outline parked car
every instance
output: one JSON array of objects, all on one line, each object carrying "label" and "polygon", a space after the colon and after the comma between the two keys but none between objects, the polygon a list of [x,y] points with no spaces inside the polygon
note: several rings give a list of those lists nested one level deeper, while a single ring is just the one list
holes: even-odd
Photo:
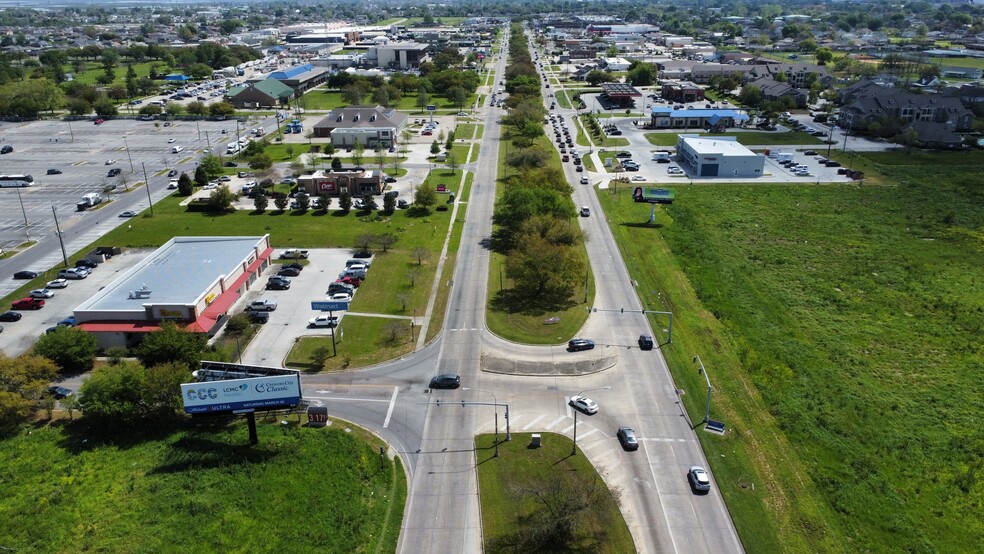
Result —
[{"label": "parked car", "polygon": [[105,161],[105,165],[111,165],[115,164],[117,160],[113,159],[108,159]]},{"label": "parked car", "polygon": [[0,322],[15,322],[19,320],[23,317],[21,313],[14,311],[7,311],[0,314]]},{"label": "parked car", "polygon": [[29,296],[32,298],[40,298],[45,299],[54,297],[54,292],[50,290],[45,288],[46,289],[34,289],[29,292]]},{"label": "parked car", "polygon": [[355,288],[353,285],[337,281],[330,284],[328,290],[325,294],[331,295],[340,292],[345,292],[350,294],[354,294]]},{"label": "parked car", "polygon": [[68,327],[74,327],[77,325],[77,321],[74,315],[70,315],[65,318],[57,323],[57,326]]},{"label": "parked car", "polygon": [[48,393],[52,396],[57,400],[63,399],[74,394],[72,390],[64,387],[58,386],[49,386]]},{"label": "parked car", "polygon": [[62,170],[52,168],[47,170],[47,175],[55,175],[62,174]]},{"label": "parked car", "polygon": [[69,268],[60,270],[57,275],[60,278],[75,280],[84,279],[88,276],[88,272],[81,268]]},{"label": "parked car", "polygon": [[454,374],[441,374],[432,378],[429,385],[431,389],[457,389],[460,385],[460,375]]},{"label": "parked car", "polygon": [[253,301],[248,305],[247,309],[255,311],[275,311],[278,306],[277,302],[265,299],[262,299]]},{"label": "parked car", "polygon": [[338,322],[338,317],[332,316],[321,315],[316,317],[309,320],[308,325],[310,327],[320,327],[333,328],[337,326]]},{"label": "parked car", "polygon": [[697,492],[706,492],[710,490],[710,481],[709,476],[703,467],[699,466],[691,466],[688,472],[688,479],[693,490]]},{"label": "parked car", "polygon": [[352,276],[347,276],[339,278],[335,282],[337,283],[349,285],[352,287],[357,288],[361,285],[362,279]]},{"label": "parked car", "polygon": [[651,335],[640,335],[638,341],[639,346],[641,350],[652,350],[654,347],[654,341]]},{"label": "parked car", "polygon": [[45,299],[26,297],[12,302],[12,310],[37,310],[43,308],[45,304]]},{"label": "parked car", "polygon": [[258,323],[262,324],[268,322],[270,317],[269,312],[265,311],[253,310],[251,309],[246,312],[248,320],[253,323]]},{"label": "parked car", "polygon": [[36,278],[39,274],[38,272],[27,270],[23,270],[15,273],[13,276],[14,279],[27,280]]},{"label": "parked car", "polygon": [[276,276],[269,279],[266,285],[266,290],[287,290],[290,288],[291,282],[289,279],[282,277],[278,277]]},{"label": "parked car", "polygon": [[290,268],[284,267],[277,272],[277,276],[288,277],[296,277],[300,275],[301,271],[295,268]]},{"label": "parked car", "polygon": [[626,450],[638,450],[639,444],[634,432],[634,430],[628,427],[620,427],[617,431],[616,435],[622,447]]},{"label": "parked car", "polygon": [[589,184],[589,180],[588,177],[584,176],[582,176],[580,180],[580,184],[585,185]]},{"label": "parked car", "polygon": [[12,146],[8,145],[4,145],[0,150],[0,154],[5,154],[13,152],[13,150]]},{"label": "parked car", "polygon": [[589,398],[584,396],[572,396],[569,401],[570,406],[586,414],[591,415],[597,413],[599,408],[596,402]]},{"label": "parked car", "polygon": [[283,265],[282,268],[287,269],[295,269],[299,271],[301,271],[304,269],[304,265],[301,264],[296,262],[291,263]]},{"label": "parked car", "polygon": [[111,168],[108,172],[106,176],[110,178],[118,176],[121,172],[121,168]]},{"label": "parked car", "polygon": [[593,341],[589,339],[578,338],[574,338],[569,341],[568,346],[568,350],[573,352],[576,351],[589,350],[593,349],[595,345]]},{"label": "parked car", "polygon": [[178,171],[174,169],[170,169],[172,170],[169,170],[167,175],[170,179],[170,177],[175,177],[178,175]]},{"label": "parked car", "polygon": [[129,218],[136,217],[137,213],[133,211],[124,211],[118,216],[121,218]]},{"label": "parked car", "polygon": [[352,294],[345,292],[338,292],[328,296],[327,300],[335,302],[350,302],[352,299]]}]

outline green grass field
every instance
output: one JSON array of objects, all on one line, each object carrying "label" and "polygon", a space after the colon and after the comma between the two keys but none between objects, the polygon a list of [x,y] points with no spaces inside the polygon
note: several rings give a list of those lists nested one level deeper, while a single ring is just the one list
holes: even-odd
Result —
[{"label": "green grass field", "polygon": [[[481,509],[486,552],[518,552],[516,544],[527,530],[531,514],[537,512],[537,505],[530,497],[516,494],[515,487],[534,487],[558,476],[569,481],[575,478],[598,480],[598,484],[604,487],[595,469],[583,455],[571,456],[572,441],[564,436],[551,433],[542,433],[542,447],[535,449],[528,448],[531,435],[527,433],[514,433],[510,442],[499,442],[499,457],[494,457],[495,434],[477,435],[476,442]],[[576,552],[626,553],[635,551],[633,540],[614,497],[609,493],[599,508],[599,514],[584,521],[577,528]],[[505,441],[502,433],[500,440]]]},{"label": "green grass field", "polygon": [[752,131],[733,131],[717,134],[702,133],[695,130],[694,131],[662,132],[645,133],[645,137],[649,143],[655,146],[676,146],[678,139],[678,134],[697,134],[703,137],[712,138],[716,136],[736,136],[739,143],[748,146],[786,145],[816,145],[823,144],[820,139],[804,132],[794,131],[779,133]]},{"label": "green grass field", "polygon": [[[587,122],[589,115],[581,115],[581,122],[584,126],[583,131],[580,124],[575,126],[577,133],[575,143],[580,146],[589,146],[593,143],[595,147],[606,148],[611,148],[625,146],[629,145],[629,140],[621,137],[610,137],[602,133],[601,137],[593,138],[590,142],[586,133],[591,132]],[[604,125],[603,119],[598,122]]]},{"label": "green grass field", "polygon": [[853,551],[888,552],[913,551],[970,552],[984,541],[984,526],[977,515],[984,495],[984,484],[976,479],[984,459],[984,436],[977,427],[982,398],[977,369],[981,366],[984,304],[981,282],[984,191],[979,182],[983,153],[910,153],[860,155],[853,165],[888,174],[871,178],[885,186],[751,186],[676,187],[676,203],[659,211],[656,225],[645,224],[649,209],[631,202],[627,194],[599,194],[625,259],[641,290],[661,293],[642,297],[647,307],[675,312],[673,344],[662,347],[690,415],[699,422],[703,414],[703,379],[693,370],[692,355],[700,354],[715,388],[710,417],[727,423],[731,432],[722,438],[698,433],[748,552]]},{"label": "green grass field", "polygon": [[[335,90],[328,90],[324,88],[319,88],[306,92],[299,100],[299,105],[306,110],[326,111],[350,105],[342,97],[342,92]],[[423,114],[428,113],[417,105],[417,95],[404,95],[394,107],[409,114]],[[458,113],[458,108],[451,100],[439,95],[432,95],[429,102],[437,107],[437,113]],[[467,108],[475,103],[477,96],[473,94],[468,96],[463,109]],[[368,96],[362,100],[364,105],[375,105]]]},{"label": "green grass field", "polygon": [[377,450],[381,440],[363,430],[337,420],[328,429],[312,429],[292,424],[284,428],[278,419],[258,422],[259,445],[249,446],[245,424],[197,420],[176,431],[143,432],[135,428],[104,441],[98,432],[75,426],[39,427],[3,441],[0,451],[0,493],[4,500],[0,505],[0,545],[19,552],[157,552],[274,551],[393,552],[396,548],[407,490],[406,476],[400,461],[380,460]]},{"label": "green grass field", "polygon": [[[94,62],[90,61],[85,63],[85,71],[75,74],[74,80],[87,84],[97,84],[97,78],[105,73],[100,62]],[[148,77],[150,73],[150,68],[155,62],[144,62],[142,63],[132,63],[134,70],[138,78],[144,77]],[[128,69],[126,65],[121,64],[114,69],[115,75],[113,85],[120,85],[125,84]],[[65,66],[66,71],[72,71],[70,66]],[[165,67],[159,62],[156,62],[161,69]]]}]

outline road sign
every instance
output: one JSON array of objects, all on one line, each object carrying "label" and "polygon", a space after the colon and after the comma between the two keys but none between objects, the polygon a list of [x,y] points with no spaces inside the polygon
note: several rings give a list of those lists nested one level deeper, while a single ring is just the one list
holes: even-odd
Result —
[{"label": "road sign", "polygon": [[349,305],[349,301],[312,301],[311,306],[312,310],[323,311],[347,311]]},{"label": "road sign", "polygon": [[427,111],[432,111],[430,112],[436,111],[436,105],[427,105],[426,108]]}]

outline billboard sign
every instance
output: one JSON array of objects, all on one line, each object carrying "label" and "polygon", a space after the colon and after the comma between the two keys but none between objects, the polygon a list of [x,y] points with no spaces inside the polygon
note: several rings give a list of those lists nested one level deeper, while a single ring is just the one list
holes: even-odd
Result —
[{"label": "billboard sign", "polygon": [[301,401],[300,374],[282,375],[181,384],[181,389],[185,412],[189,414],[198,414],[228,412],[245,412],[257,410],[269,410],[297,406]]},{"label": "billboard sign", "polygon": [[312,301],[311,306],[312,310],[325,311],[348,311],[349,302],[345,301]]},{"label": "billboard sign", "polygon": [[655,204],[672,204],[676,193],[668,189],[664,189],[645,187],[635,187],[633,195],[635,202],[639,202]]}]

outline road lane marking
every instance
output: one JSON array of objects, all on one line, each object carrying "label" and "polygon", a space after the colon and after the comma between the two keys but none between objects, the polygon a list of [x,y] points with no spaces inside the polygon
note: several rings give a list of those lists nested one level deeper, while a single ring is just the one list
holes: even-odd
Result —
[{"label": "road lane marking", "polygon": [[313,398],[321,400],[348,401],[355,402],[390,402],[391,400],[382,399],[374,398],[365,398],[343,397],[307,397],[309,398]]},{"label": "road lane marking", "polygon": [[567,418],[567,416],[561,416],[549,424],[545,427],[546,430],[550,430],[556,425]]},{"label": "road lane marking", "polygon": [[584,433],[580,434],[579,438],[583,440],[584,439],[599,431],[596,427]]},{"label": "road lane marking", "polygon": [[542,414],[535,418],[522,428],[523,432],[531,428],[532,427],[542,419],[547,416],[544,414]]},{"label": "road lane marking", "polygon": [[571,432],[575,427],[576,426],[572,425],[562,430],[561,434],[567,434]]},{"label": "road lane marking", "polygon": [[398,394],[399,388],[394,386],[393,394],[390,400],[390,403],[385,420],[383,424],[383,429],[388,428],[389,423],[395,406],[395,402]]}]

